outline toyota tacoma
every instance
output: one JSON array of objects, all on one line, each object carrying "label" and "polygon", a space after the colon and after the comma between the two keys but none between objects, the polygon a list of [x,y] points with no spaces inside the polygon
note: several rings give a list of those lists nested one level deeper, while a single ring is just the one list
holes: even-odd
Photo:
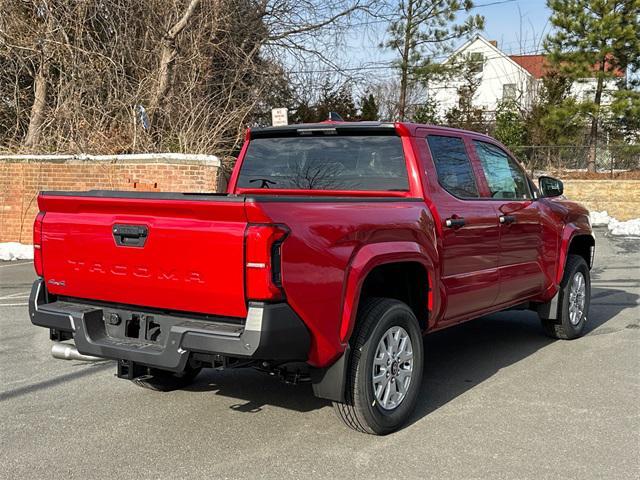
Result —
[{"label": "toyota tacoma", "polygon": [[202,368],[254,367],[293,381],[310,380],[316,396],[332,401],[339,417],[353,430],[382,435],[398,429],[409,418],[421,389],[424,362],[423,335],[491,313],[519,307],[538,312],[544,333],[556,338],[571,339],[582,335],[588,315],[594,239],[586,208],[564,198],[562,181],[541,176],[536,186],[512,154],[496,140],[478,133],[410,123],[354,122],[321,123],[250,129],[224,194],[99,191],[42,191],[38,197],[39,212],[34,225],[35,267],[38,277],[33,286],[28,309],[32,323],[49,329],[52,341],[74,340],[76,354],[116,360],[118,376],[155,389],[177,388],[192,382]]}]

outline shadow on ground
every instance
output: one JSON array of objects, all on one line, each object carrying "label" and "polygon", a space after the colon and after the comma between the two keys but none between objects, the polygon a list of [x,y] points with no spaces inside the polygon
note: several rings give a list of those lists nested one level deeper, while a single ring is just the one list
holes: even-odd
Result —
[{"label": "shadow on ground", "polygon": [[[429,335],[425,339],[425,369],[421,393],[411,422],[415,422],[486,380],[502,369],[526,358],[554,341],[543,334],[536,314],[529,311],[507,311],[482,318]],[[221,396],[237,400],[230,408],[243,413],[259,413],[266,404],[302,412],[307,412],[328,406],[330,402],[314,398],[310,384],[291,385],[252,369],[222,371],[204,370],[186,391],[202,394],[203,404]],[[604,326],[623,310],[637,306],[639,296],[617,288],[607,287],[609,283],[617,285],[616,280],[606,281],[598,280],[599,287],[593,287],[591,311],[586,335],[605,334],[631,327],[624,325]],[[103,362],[43,381],[31,384],[0,394],[0,401],[26,395],[94,374],[106,374],[105,370],[115,368],[112,361]],[[213,393],[215,397],[207,396],[208,392]]]},{"label": "shadow on ground", "polygon": [[636,328],[640,323],[640,318],[637,317],[625,325],[605,326],[607,322],[618,315],[622,311],[629,308],[638,307],[640,296],[625,290],[609,287],[607,285],[615,284],[618,287],[622,282],[626,288],[635,287],[640,287],[640,280],[599,280],[596,282],[604,287],[592,287],[589,320],[585,327],[585,335],[592,335],[609,333],[620,330],[624,328]]},{"label": "shadow on ground", "polygon": [[[425,371],[418,404],[413,418],[414,422],[486,380],[502,369],[520,361],[555,341],[545,336],[541,328],[536,314],[529,311],[507,311],[482,318],[429,335],[425,339]],[[310,385],[288,385],[259,372],[244,370],[219,372],[208,370],[199,375],[196,383],[186,390],[205,392],[241,400],[231,408],[239,412],[258,413],[266,404],[304,412],[326,407],[329,402],[313,397]],[[592,307],[586,334],[597,334],[606,323],[624,309],[636,306],[638,296],[617,288],[592,288]]]}]

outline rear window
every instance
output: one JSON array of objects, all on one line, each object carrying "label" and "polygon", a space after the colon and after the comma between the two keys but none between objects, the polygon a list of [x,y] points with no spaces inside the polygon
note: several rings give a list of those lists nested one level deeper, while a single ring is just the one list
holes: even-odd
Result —
[{"label": "rear window", "polygon": [[388,135],[365,135],[359,136],[334,135],[326,136],[259,138],[251,140],[241,168],[238,180],[238,188],[333,190],[386,191],[407,191],[409,187],[405,161],[400,137]]}]

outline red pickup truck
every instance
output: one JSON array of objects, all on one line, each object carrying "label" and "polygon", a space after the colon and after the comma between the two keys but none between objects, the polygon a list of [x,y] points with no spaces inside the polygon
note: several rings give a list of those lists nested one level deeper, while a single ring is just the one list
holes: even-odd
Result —
[{"label": "red pickup truck", "polygon": [[107,191],[43,192],[38,196],[39,213],[34,225],[35,265],[38,276],[29,301],[31,322],[50,329],[51,340],[74,339],[78,354],[116,359],[118,376],[153,388],[186,385],[204,368],[256,367],[292,380],[311,380],[316,396],[332,400],[338,415],[347,425],[362,432],[386,434],[400,427],[412,413],[421,384],[424,359],[422,335],[500,310],[525,307],[538,312],[546,334],[567,340],[581,335],[587,320],[594,242],[587,209],[564,198],[562,181],[542,176],[537,187],[506,148],[488,136],[460,130],[406,123],[329,122],[249,130],[225,194],[153,193]]}]

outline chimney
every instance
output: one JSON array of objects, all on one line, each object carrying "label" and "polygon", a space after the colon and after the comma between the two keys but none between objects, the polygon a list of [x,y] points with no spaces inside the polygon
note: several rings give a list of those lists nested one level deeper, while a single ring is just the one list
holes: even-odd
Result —
[{"label": "chimney", "polygon": [[489,43],[495,47],[497,48],[498,46],[497,41],[495,40],[489,40]]}]

